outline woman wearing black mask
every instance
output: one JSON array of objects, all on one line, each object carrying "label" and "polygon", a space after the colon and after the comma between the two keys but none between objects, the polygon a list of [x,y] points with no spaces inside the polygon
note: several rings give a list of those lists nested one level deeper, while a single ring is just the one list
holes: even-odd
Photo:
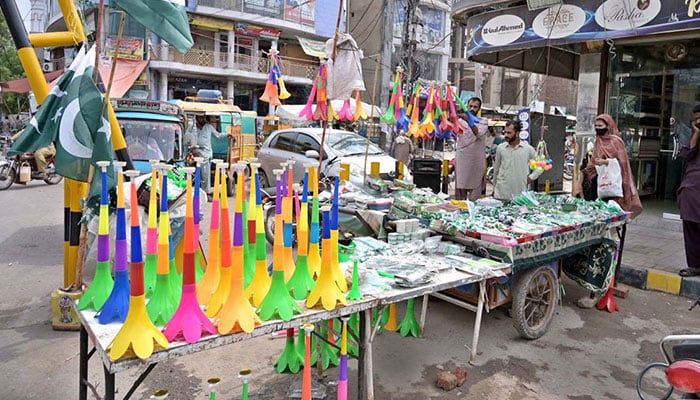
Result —
[{"label": "woman wearing black mask", "polygon": [[[642,213],[642,206],[633,178],[626,148],[616,124],[611,116],[607,114],[600,114],[595,120],[596,139],[591,160],[586,167],[587,178],[591,181],[591,191],[596,191],[593,197],[597,197],[597,172],[595,166],[600,165],[608,165],[610,159],[617,159],[620,166],[622,178],[623,197],[606,199],[616,201],[622,209],[632,213],[631,219]],[[604,294],[601,292],[578,300],[577,305],[582,308],[592,308]],[[622,226],[620,248],[624,239],[626,226]],[[618,257],[618,267],[620,264],[622,253]]]},{"label": "woman wearing black mask", "polygon": [[[634,182],[632,173],[626,148],[616,124],[611,116],[607,114],[602,114],[596,117],[595,124],[596,138],[591,162],[586,167],[588,179],[592,181],[597,178],[596,165],[608,165],[608,159],[617,159],[621,169],[622,179],[623,197],[617,198],[613,198],[621,207],[625,211],[632,212],[632,219],[640,214],[643,208]],[[591,187],[597,187],[593,183]]]}]

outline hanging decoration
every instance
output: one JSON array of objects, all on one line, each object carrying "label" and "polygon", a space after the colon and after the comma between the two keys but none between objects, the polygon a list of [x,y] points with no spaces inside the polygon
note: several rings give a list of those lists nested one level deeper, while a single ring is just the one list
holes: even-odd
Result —
[{"label": "hanging decoration", "polygon": [[399,108],[397,104],[399,87],[400,87],[400,76],[401,68],[397,66],[396,70],[391,97],[386,111],[380,120],[387,124],[393,124],[396,120],[396,115],[395,110]]},{"label": "hanging decoration", "polygon": [[286,89],[279,66],[279,60],[278,51],[273,48],[268,54],[269,72],[264,92],[260,98],[260,100],[268,103],[273,106],[281,106],[280,98],[283,100],[291,96]]}]

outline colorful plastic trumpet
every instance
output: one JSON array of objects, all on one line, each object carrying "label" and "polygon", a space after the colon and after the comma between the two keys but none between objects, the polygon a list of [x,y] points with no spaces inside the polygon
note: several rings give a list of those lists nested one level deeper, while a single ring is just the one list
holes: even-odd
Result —
[{"label": "colorful plastic trumpet", "polygon": [[324,121],[328,120],[327,114],[326,103],[326,80],[327,76],[325,67],[322,63],[319,67],[319,72],[317,76],[317,80],[316,103],[316,107],[313,112],[312,117],[313,121]]},{"label": "colorful plastic trumpet", "polygon": [[221,381],[220,378],[211,378],[207,380],[207,381],[209,388],[210,393],[209,398],[209,400],[215,400],[216,398],[216,391],[217,387]]},{"label": "colorful plastic trumpet", "polygon": [[417,320],[416,320],[414,308],[415,299],[412,298],[407,301],[406,313],[404,318],[400,325],[398,326],[398,330],[401,335],[405,337],[409,335],[409,334],[415,337],[419,337],[420,326]]},{"label": "colorful plastic trumpet", "polygon": [[305,336],[306,349],[305,352],[304,365],[302,385],[302,400],[312,400],[312,379],[311,368],[312,370],[311,361],[311,334],[314,329],[314,325],[309,323],[304,325],[303,328]]},{"label": "colorful plastic trumpet", "polygon": [[316,280],[320,274],[321,268],[320,243],[319,205],[318,194],[318,174],[319,162],[313,162],[309,171],[310,173],[310,180],[312,187],[312,204],[311,221],[309,231],[309,249],[307,262],[310,275]]},{"label": "colorful plastic trumpet", "polygon": [[397,98],[399,83],[399,78],[400,74],[397,68],[397,71],[395,77],[392,92],[389,103],[388,107],[384,115],[381,119],[381,121],[387,124],[391,124],[396,121],[395,110],[395,105]]},{"label": "colorful plastic trumpet", "polygon": [[386,323],[384,325],[384,329],[385,329],[389,331],[395,331],[399,328],[398,327],[396,312],[397,310],[396,303],[392,303],[389,307],[388,319]]},{"label": "colorful plastic trumpet", "polygon": [[194,183],[194,197],[193,201],[194,225],[194,237],[193,237],[195,252],[195,272],[196,282],[199,283],[205,273],[200,262],[201,258],[200,239],[200,223],[201,197],[200,193],[201,183],[201,165],[204,160],[202,157],[195,157],[196,169]]},{"label": "colorful plastic trumpet", "polygon": [[245,162],[234,164],[234,170],[237,176],[236,195],[234,214],[234,235],[230,287],[226,301],[219,312],[218,333],[223,334],[241,331],[248,333],[252,332],[256,326],[261,323],[244,292],[243,215],[244,170],[246,166]]},{"label": "colorful plastic trumpet", "polygon": [[158,238],[157,272],[156,283],[153,294],[147,305],[148,314],[151,320],[155,325],[160,326],[165,325],[176,311],[178,305],[179,299],[175,298],[169,276],[170,270],[170,242],[169,233],[170,225],[168,207],[167,187],[168,183],[168,171],[172,169],[172,165],[164,164],[159,164],[156,168],[160,170],[162,187],[161,192],[161,209],[159,223]]},{"label": "colorful plastic trumpet", "polygon": [[335,339],[331,330],[326,328],[326,326],[331,327],[332,321],[328,320],[326,324],[322,323],[320,325],[320,333],[321,337],[326,337],[328,341],[322,340],[321,343],[321,364],[323,369],[338,366],[340,361],[339,358],[339,349],[335,345]]},{"label": "colorful plastic trumpet", "polygon": [[251,283],[246,289],[246,296],[255,307],[259,307],[268,292],[271,283],[271,279],[268,273],[267,266],[267,262],[266,243],[264,229],[264,220],[258,168],[260,167],[260,163],[250,163],[253,179],[252,181],[251,196],[255,195],[255,201],[251,201],[251,214],[255,215],[254,226],[249,226],[249,236],[255,240],[252,241],[255,254],[255,274]]},{"label": "colorful plastic trumpet", "polygon": [[286,331],[286,340],[284,349],[280,356],[275,363],[275,366],[278,373],[290,372],[295,374],[299,372],[304,361],[301,355],[298,351],[294,343],[294,328],[288,328]]},{"label": "colorful plastic trumpet", "polygon": [[298,300],[304,300],[313,288],[315,284],[309,271],[308,262],[309,233],[308,216],[308,204],[307,199],[308,191],[309,169],[313,164],[305,164],[305,172],[304,185],[301,205],[298,210],[297,219],[297,236],[298,250],[296,268],[293,275],[287,283],[287,286],[294,298]]},{"label": "colorful plastic trumpet", "polygon": [[[255,235],[253,234],[252,247],[250,242],[251,224],[254,232],[255,222],[255,214],[250,212],[250,210],[255,210],[254,206],[255,202],[253,197],[254,195],[254,180],[252,174],[251,176],[250,207],[246,195],[246,191],[243,187],[242,194],[243,236],[243,249],[244,271],[244,288],[247,288],[252,280],[255,274],[256,265],[255,260]],[[247,165],[244,161],[243,164],[243,169],[240,173],[244,175],[243,181],[245,181],[245,173]]]},{"label": "colorful plastic trumpet", "polygon": [[109,201],[107,177],[107,168],[111,162],[109,161],[98,161],[97,163],[101,170],[101,199],[100,203],[98,237],[97,252],[97,258],[95,276],[92,283],[84,293],[81,298],[78,304],[78,310],[91,310],[100,311],[107,300],[113,288],[114,283],[111,273],[110,261],[109,228]]},{"label": "colorful plastic trumpet", "polygon": [[339,185],[340,187],[339,177],[335,177],[333,202],[332,207],[331,234],[331,260],[333,273],[335,274],[334,280],[339,289],[345,293],[348,289],[347,282],[344,274],[339,264],[338,248],[339,242]]},{"label": "colorful plastic trumpet", "polygon": [[250,369],[244,369],[240,371],[238,376],[240,380],[241,378],[242,384],[242,395],[241,400],[248,400],[248,392],[249,378],[252,372]]},{"label": "colorful plastic trumpet", "polygon": [[[123,356],[130,347],[136,356],[142,359],[148,359],[154,351],[154,341],[162,348],[168,348],[168,341],[161,331],[152,323],[146,311],[144,285],[144,264],[142,256],[141,238],[138,206],[136,201],[131,201],[131,259],[130,270],[131,280],[129,309],[124,323],[112,342],[110,352],[110,358],[115,361]],[[135,177],[139,176],[139,171],[127,171],[127,176],[131,177],[131,199],[137,199]]]},{"label": "colorful plastic trumpet", "polygon": [[195,343],[200,339],[203,331],[210,334],[216,333],[215,327],[202,311],[197,301],[196,292],[195,261],[194,229],[192,175],[197,169],[189,167],[183,169],[187,176],[185,227],[184,231],[183,272],[182,294],[179,305],[175,313],[165,327],[163,331],[167,339],[171,341],[181,334],[188,343]]},{"label": "colorful plastic trumpet", "polygon": [[347,296],[347,300],[362,300],[363,296],[359,288],[358,260],[353,258],[353,270],[352,283],[352,287],[350,291]]},{"label": "colorful plastic trumpet", "polygon": [[316,78],[313,83],[309,97],[304,108],[300,111],[298,115],[309,120],[313,120],[313,106],[315,97],[317,92],[318,78]]},{"label": "colorful plastic trumpet", "polygon": [[368,116],[364,110],[361,99],[359,90],[355,90],[355,111],[353,119],[355,121],[363,120],[368,118]]},{"label": "colorful plastic trumpet", "polygon": [[344,121],[352,121],[354,120],[354,116],[351,110],[350,103],[350,99],[345,99],[343,105],[341,109],[338,113],[338,116],[339,120]]},{"label": "colorful plastic trumpet", "polygon": [[286,174],[286,185],[283,181],[284,188],[283,192],[285,197],[282,200],[283,234],[284,232],[284,261],[285,283],[290,280],[295,270],[295,262],[293,252],[293,192],[293,170],[294,160],[289,160],[285,163],[282,163],[284,169],[285,164],[288,168],[285,172]]},{"label": "colorful plastic trumpet", "polygon": [[[306,347],[305,333],[304,329],[298,329],[297,352],[300,354],[306,354],[306,350],[307,346]],[[316,339],[312,335],[311,340],[311,348],[310,352],[311,362],[312,367],[316,363],[317,359],[317,354],[315,346],[316,346]]]},{"label": "colorful plastic trumpet", "polygon": [[399,85],[398,92],[398,99],[397,101],[398,105],[397,112],[398,116],[396,118],[396,125],[397,129],[406,131],[408,128],[411,121],[408,118],[401,85]]},{"label": "colorful plastic trumpet", "polygon": [[413,98],[413,102],[411,106],[411,116],[407,134],[407,136],[419,137],[420,135],[419,107],[419,103],[421,86],[418,82],[414,90]]},{"label": "colorful plastic trumpet", "polygon": [[348,316],[341,316],[342,326],[341,353],[340,358],[339,373],[337,395],[337,400],[347,400],[348,382],[348,351],[347,353],[348,345]]},{"label": "colorful plastic trumpet", "polygon": [[151,174],[151,186],[148,213],[148,218],[145,259],[144,278],[146,297],[150,299],[155,288],[157,272],[158,234],[158,223],[157,225],[158,212],[157,191],[159,190],[158,177],[156,166],[159,162],[158,160],[151,160],[152,171]]},{"label": "colorful plastic trumpet", "polygon": [[330,221],[330,208],[326,206],[322,207],[323,217],[323,245],[321,269],[320,275],[313,290],[309,294],[307,298],[306,304],[308,308],[313,308],[320,302],[323,308],[329,311],[335,309],[338,304],[347,305],[347,301],[343,293],[339,288],[335,278],[335,274],[331,260],[332,248]]},{"label": "colorful plastic trumpet", "polygon": [[283,226],[282,217],[282,202],[281,195],[282,191],[281,178],[283,172],[281,169],[272,170],[276,177],[276,193],[275,226],[273,252],[273,269],[271,285],[264,299],[258,308],[258,314],[264,322],[276,316],[288,322],[295,313],[301,313],[301,309],[291,296],[285,285],[284,272],[284,253],[282,231],[279,227]]},{"label": "colorful plastic trumpet", "polygon": [[[223,305],[228,297],[231,286],[232,273],[231,262],[232,264],[231,247],[231,233],[228,203],[228,198],[225,193],[228,163],[221,162],[216,165],[220,180],[219,193],[221,201],[221,211],[220,216],[221,220],[220,261],[220,275],[217,287],[207,304],[206,311],[207,316],[211,318],[217,316]],[[210,237],[210,247],[215,244]]]},{"label": "colorful plastic trumpet", "polygon": [[126,162],[117,161],[113,163],[117,169],[117,219],[116,223],[117,227],[115,245],[115,270],[114,285],[108,298],[99,314],[98,319],[100,324],[106,324],[115,321],[120,322],[124,322],[129,309],[129,283],[127,253],[126,228],[126,220],[124,202],[124,182],[122,169]]},{"label": "colorful plastic trumpet", "polygon": [[221,257],[220,259],[221,250],[219,245],[220,239],[220,203],[219,196],[220,182],[219,163],[216,164],[210,219],[209,245],[208,252],[207,268],[197,286],[197,296],[199,304],[208,304],[219,286],[221,271]]}]

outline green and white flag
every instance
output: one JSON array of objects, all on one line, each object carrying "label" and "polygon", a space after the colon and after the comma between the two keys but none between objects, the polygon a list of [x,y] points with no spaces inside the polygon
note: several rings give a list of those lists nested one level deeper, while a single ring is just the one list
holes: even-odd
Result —
[{"label": "green and white flag", "polygon": [[25,128],[24,132],[8,154],[15,154],[23,152],[32,152],[54,141],[56,149],[55,171],[65,177],[79,181],[88,181],[89,165],[101,160],[113,160],[110,125],[106,118],[101,115],[104,98],[92,79],[94,69],[95,53],[94,46],[87,52],[84,45],[79,51],[69,68],[41,105],[40,109]]},{"label": "green and white flag", "polygon": [[133,18],[149,30],[160,37],[175,48],[181,53],[185,53],[193,46],[194,42],[191,35],[188,17],[186,12],[184,0],[112,0],[112,4],[122,9]]}]

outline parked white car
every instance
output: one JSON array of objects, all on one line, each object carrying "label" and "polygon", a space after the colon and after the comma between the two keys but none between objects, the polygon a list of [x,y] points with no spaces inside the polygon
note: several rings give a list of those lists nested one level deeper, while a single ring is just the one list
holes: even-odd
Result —
[{"label": "parked white car", "polygon": [[[318,160],[322,133],[322,128],[293,128],[273,132],[263,144],[257,156],[261,165],[260,173],[262,187],[268,187],[274,185],[274,179],[273,170],[280,168],[280,163],[291,159],[296,161],[294,168],[294,181],[299,182],[303,180],[305,170],[302,164]],[[364,158],[368,140],[353,132],[329,129],[326,133],[321,171],[330,176],[336,176],[339,172],[341,163],[350,165],[350,180],[354,185],[363,186]],[[368,174],[372,162],[380,162],[380,174],[394,174],[397,160],[387,154],[373,143],[369,142],[367,169]],[[412,180],[411,176],[407,165],[404,170],[406,180]]]}]

